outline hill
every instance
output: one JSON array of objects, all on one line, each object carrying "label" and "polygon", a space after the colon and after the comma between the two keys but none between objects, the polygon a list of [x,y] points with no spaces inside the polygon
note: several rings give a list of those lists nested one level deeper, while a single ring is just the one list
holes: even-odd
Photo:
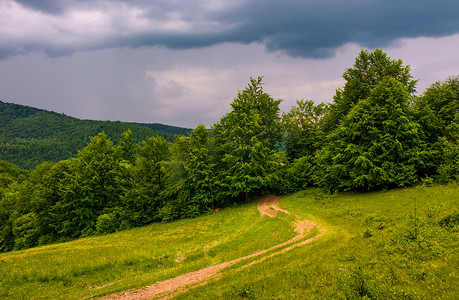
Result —
[{"label": "hill", "polygon": [[[103,236],[86,238],[75,241],[0,254],[0,298],[5,299],[83,299],[108,295],[112,297],[136,296],[138,300],[143,297],[174,296],[180,299],[349,299],[453,299],[458,295],[459,254],[457,233],[459,224],[459,187],[455,184],[448,185],[421,186],[384,192],[325,194],[316,189],[309,189],[281,199],[273,197],[212,213],[196,218],[167,223],[156,224]],[[145,289],[125,291],[145,287]]]},{"label": "hill", "polygon": [[94,136],[103,131],[107,134],[110,139],[116,143],[120,138],[122,133],[128,129],[132,131],[135,139],[140,142],[151,136],[161,136],[169,141],[173,141],[175,135],[186,135],[191,129],[177,127],[160,124],[130,123],[117,121],[106,121],[84,120],[45,110],[0,101],[0,160],[8,161],[25,169],[30,169],[45,161],[51,161],[55,162],[73,157],[89,142],[89,137]]}]

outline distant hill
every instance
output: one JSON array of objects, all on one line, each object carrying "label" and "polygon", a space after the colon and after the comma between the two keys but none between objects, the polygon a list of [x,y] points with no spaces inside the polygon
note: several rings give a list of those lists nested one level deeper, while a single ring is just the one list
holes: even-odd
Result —
[{"label": "distant hill", "polygon": [[89,141],[89,137],[94,136],[103,131],[116,143],[120,138],[122,133],[128,129],[132,131],[137,143],[151,136],[161,136],[169,141],[173,141],[175,135],[186,135],[192,130],[190,129],[160,124],[132,123],[117,121],[105,121],[83,120],[54,112],[0,101],[0,160],[7,161],[25,169],[30,169],[45,161],[58,161],[76,156],[79,150],[85,147]]}]

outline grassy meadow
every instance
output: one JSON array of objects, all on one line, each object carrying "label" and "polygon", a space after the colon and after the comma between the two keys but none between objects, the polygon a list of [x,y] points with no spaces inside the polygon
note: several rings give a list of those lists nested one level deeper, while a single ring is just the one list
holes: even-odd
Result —
[{"label": "grassy meadow", "polygon": [[295,236],[292,224],[295,215],[317,222],[323,235],[316,241],[272,257],[244,269],[234,266],[222,271],[220,279],[178,295],[177,299],[245,299],[455,299],[459,293],[459,214],[459,185],[443,185],[425,186],[371,193],[344,193],[329,195],[312,188],[281,199],[279,206],[290,211],[292,215],[278,213],[277,218],[260,217],[255,201],[197,218],[152,225],[109,235],[87,238],[71,242],[0,254],[0,299],[86,299],[145,285],[247,255],[283,242]]}]

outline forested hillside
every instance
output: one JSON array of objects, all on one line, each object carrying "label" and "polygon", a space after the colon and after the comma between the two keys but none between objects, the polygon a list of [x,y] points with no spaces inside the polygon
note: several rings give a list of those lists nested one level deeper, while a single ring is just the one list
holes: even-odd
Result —
[{"label": "forested hillside", "polygon": [[48,161],[56,162],[76,156],[78,151],[82,149],[89,141],[90,136],[94,136],[101,132],[105,132],[113,141],[117,142],[123,132],[130,129],[136,141],[141,141],[151,136],[161,136],[171,143],[174,139],[174,135],[186,135],[191,129],[177,127],[160,124],[129,123],[117,121],[105,121],[83,120],[57,113],[25,106],[0,101],[0,160],[7,161],[26,169],[30,169],[43,162]]},{"label": "forested hillside", "polygon": [[[211,135],[204,125],[199,125],[187,136],[178,136],[171,142],[142,130],[152,130],[138,125],[140,131],[128,130],[125,123],[83,121],[22,107],[16,119],[1,121],[11,128],[7,136],[28,151],[36,140],[38,145],[54,146],[65,141],[65,135],[83,139],[92,131],[98,132],[76,156],[56,163],[41,163],[27,174],[7,163],[0,166],[0,250],[9,251],[97,234],[107,233],[157,222],[192,217],[240,202],[245,202],[264,193],[289,194],[315,185],[327,194],[343,191],[366,192],[413,186],[418,183],[449,182],[459,181],[459,76],[432,84],[420,97],[415,95],[416,80],[412,79],[409,66],[404,66],[401,60],[394,60],[378,49],[372,52],[362,50],[356,58],[354,66],[344,71],[345,87],[338,88],[331,104],[316,104],[311,100],[300,100],[288,113],[281,113],[279,106],[281,101],[264,92],[262,77],[252,78],[246,88],[238,92],[231,105],[231,110],[215,123]],[[72,122],[86,124],[85,131],[72,131]],[[28,126],[33,135],[19,124],[29,118]],[[45,132],[61,132],[51,139]],[[61,122],[45,122],[53,117]]]}]

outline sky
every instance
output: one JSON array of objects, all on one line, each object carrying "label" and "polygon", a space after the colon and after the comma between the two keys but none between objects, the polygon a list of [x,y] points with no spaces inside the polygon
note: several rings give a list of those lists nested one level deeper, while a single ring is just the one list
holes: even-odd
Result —
[{"label": "sky", "polygon": [[336,89],[344,86],[342,75],[346,68],[352,67],[359,50],[381,48],[393,59],[401,59],[405,65],[410,65],[414,79],[419,79],[417,90],[419,95],[431,84],[459,74],[459,0],[189,0],[0,0],[0,101],[32,106],[84,119],[155,123],[194,128],[200,123],[210,127],[231,109],[230,104],[239,91],[247,86],[251,77],[264,76],[264,90],[276,99],[282,99],[281,110],[288,111],[298,99],[313,100],[317,103],[331,102]]}]

